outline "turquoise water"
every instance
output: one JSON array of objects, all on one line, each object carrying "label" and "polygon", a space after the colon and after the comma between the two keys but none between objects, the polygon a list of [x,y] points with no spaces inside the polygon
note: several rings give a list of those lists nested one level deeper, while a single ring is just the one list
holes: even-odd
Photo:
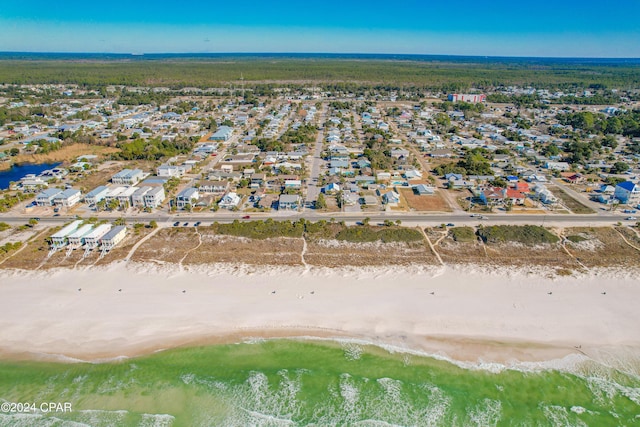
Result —
[{"label": "turquoise water", "polygon": [[529,368],[525,370],[464,368],[444,360],[407,353],[393,353],[378,347],[348,342],[274,340],[258,342],[171,350],[145,357],[98,364],[78,363],[0,362],[0,398],[8,402],[69,402],[73,412],[57,413],[0,414],[0,426],[292,426],[603,426],[640,425],[640,380],[636,360],[630,360],[616,369],[582,358],[564,362],[563,370]]}]

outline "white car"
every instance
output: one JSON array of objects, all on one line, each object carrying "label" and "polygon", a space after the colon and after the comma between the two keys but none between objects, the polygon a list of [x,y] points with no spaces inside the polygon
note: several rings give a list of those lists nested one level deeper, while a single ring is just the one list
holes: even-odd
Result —
[{"label": "white car", "polygon": [[627,217],[626,220],[632,221],[633,220],[637,220],[637,218],[633,216],[629,216],[631,217]]}]

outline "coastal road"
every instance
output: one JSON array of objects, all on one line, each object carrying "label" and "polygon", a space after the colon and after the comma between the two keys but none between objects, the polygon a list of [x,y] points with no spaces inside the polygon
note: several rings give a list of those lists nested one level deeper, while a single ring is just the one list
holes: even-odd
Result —
[{"label": "coastal road", "polygon": [[[556,214],[552,215],[500,214],[494,214],[484,215],[483,219],[472,217],[468,214],[450,213],[425,214],[407,213],[379,212],[366,215],[372,223],[400,220],[403,225],[418,225],[431,226],[452,223],[456,225],[502,225],[507,224],[520,225],[529,224],[547,226],[602,226],[613,225],[619,222],[628,225],[635,225],[636,221],[625,221],[625,215],[610,215],[606,216],[590,215],[566,215]],[[123,216],[127,223],[146,223],[153,220],[160,225],[169,225],[175,222],[188,223],[199,221],[206,225],[216,221],[222,223],[227,223],[242,219],[247,214],[240,212],[207,212],[205,213],[182,213],[173,215],[151,213],[147,215]],[[251,220],[264,220],[271,218],[276,221],[305,219],[311,221],[328,220],[344,221],[348,223],[355,223],[363,220],[365,216],[361,213],[318,213],[311,210],[300,212],[251,213]],[[21,216],[0,216],[0,222],[5,222],[12,225],[23,225],[31,218],[27,215]],[[42,217],[40,223],[49,225],[56,225],[65,223],[75,218],[74,216],[61,216],[57,217]],[[106,218],[112,220],[117,219],[111,216]]]}]

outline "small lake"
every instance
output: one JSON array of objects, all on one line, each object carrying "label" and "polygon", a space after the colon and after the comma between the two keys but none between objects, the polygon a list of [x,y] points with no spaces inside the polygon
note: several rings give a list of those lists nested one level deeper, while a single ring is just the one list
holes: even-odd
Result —
[{"label": "small lake", "polygon": [[54,163],[48,164],[30,164],[14,165],[11,169],[0,171],[0,191],[9,188],[10,182],[14,181],[16,182],[28,174],[38,174],[46,170],[51,169],[61,164],[59,163]]}]

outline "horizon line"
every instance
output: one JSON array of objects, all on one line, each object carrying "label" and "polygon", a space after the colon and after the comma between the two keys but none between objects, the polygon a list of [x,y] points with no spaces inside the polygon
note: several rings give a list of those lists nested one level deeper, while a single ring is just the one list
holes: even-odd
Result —
[{"label": "horizon line", "polygon": [[255,56],[264,56],[275,55],[280,56],[291,55],[322,56],[326,55],[335,56],[386,56],[391,57],[395,56],[414,57],[441,57],[464,58],[507,59],[554,59],[577,60],[623,60],[640,61],[640,57],[625,57],[571,56],[525,56],[503,55],[476,55],[454,54],[412,53],[361,52],[249,52],[162,52],[104,52],[96,51],[92,52],[82,51],[9,51],[0,51],[0,55],[112,55],[132,57],[157,56],[179,56],[192,55],[205,56],[203,55],[230,56],[246,55]]}]

